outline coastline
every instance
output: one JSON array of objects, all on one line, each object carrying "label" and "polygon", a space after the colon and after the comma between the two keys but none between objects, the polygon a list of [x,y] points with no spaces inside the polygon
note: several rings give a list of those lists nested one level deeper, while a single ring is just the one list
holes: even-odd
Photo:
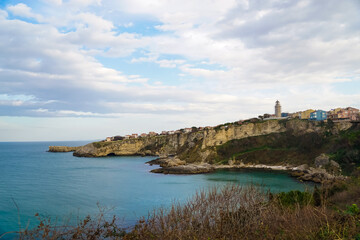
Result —
[{"label": "coastline", "polygon": [[328,173],[324,168],[320,168],[308,167],[306,164],[294,167],[295,166],[279,165],[251,164],[236,164],[238,165],[230,164],[216,165],[207,163],[187,164],[183,162],[176,158],[159,158],[145,163],[152,165],[158,165],[161,167],[156,169],[151,170],[152,173],[173,174],[202,174],[214,172],[214,171],[224,169],[250,169],[248,170],[256,169],[260,170],[285,171],[291,176],[296,178],[300,181],[309,181],[317,183],[327,183],[339,180],[345,180],[347,176],[340,175],[336,175]]}]

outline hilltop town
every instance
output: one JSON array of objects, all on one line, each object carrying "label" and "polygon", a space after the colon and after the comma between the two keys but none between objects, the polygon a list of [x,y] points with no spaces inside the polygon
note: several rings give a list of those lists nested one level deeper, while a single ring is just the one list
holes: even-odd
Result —
[{"label": "hilltop town", "polygon": [[[341,108],[337,108],[327,111],[319,109],[318,110],[310,109],[294,112],[295,113],[282,112],[280,102],[277,100],[275,104],[275,113],[273,114],[266,113],[255,118],[243,120],[236,121],[235,123],[239,125],[243,124],[245,122],[255,122],[259,120],[287,119],[299,119],[313,121],[322,121],[326,122],[330,120],[334,122],[360,122],[360,113],[359,109],[351,107]],[[205,130],[208,130],[216,128],[226,129],[228,124],[219,124],[221,125],[214,126],[198,127],[184,128],[176,130],[166,131],[161,131],[161,133],[157,133],[153,131],[146,133],[140,133],[142,134],[135,133],[128,135],[123,136],[117,135],[118,136],[107,137],[103,142],[119,141],[117,140],[131,139],[151,137],[158,136],[163,136],[184,133],[188,133]]]}]

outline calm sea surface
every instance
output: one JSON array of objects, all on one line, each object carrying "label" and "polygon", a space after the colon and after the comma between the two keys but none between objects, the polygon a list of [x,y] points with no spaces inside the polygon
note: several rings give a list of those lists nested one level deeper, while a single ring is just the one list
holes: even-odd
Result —
[{"label": "calm sea surface", "polygon": [[[215,173],[196,175],[169,175],[155,174],[148,172],[155,167],[144,164],[154,157],[116,157],[94,158],[81,158],[73,157],[71,153],[52,153],[46,152],[49,145],[59,145],[76,146],[86,144],[87,142],[31,142],[26,143],[0,143],[0,235],[5,232],[18,230],[19,226],[18,216],[23,227],[27,225],[32,226],[38,223],[34,217],[35,213],[55,219],[60,223],[66,219],[98,214],[97,202],[103,207],[115,208],[108,214],[114,214],[123,219],[124,226],[132,226],[140,216],[146,216],[149,211],[159,207],[169,207],[173,201],[184,202],[198,190],[217,185],[223,185],[229,183],[245,184],[254,183],[264,184],[273,191],[302,190],[309,187],[290,177],[285,173],[268,171],[219,171]],[[19,210],[18,215],[16,204]]]}]

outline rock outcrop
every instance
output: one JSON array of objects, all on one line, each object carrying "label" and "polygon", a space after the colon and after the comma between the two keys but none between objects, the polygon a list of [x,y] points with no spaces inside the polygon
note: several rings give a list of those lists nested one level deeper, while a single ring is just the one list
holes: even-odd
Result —
[{"label": "rock outcrop", "polygon": [[175,166],[165,167],[160,168],[152,170],[150,171],[154,173],[173,174],[196,174],[209,173],[214,171],[215,169],[215,167],[210,164],[206,163],[201,163],[203,164],[191,164]]},{"label": "rock outcrop", "polygon": [[76,147],[60,146],[49,146],[49,150],[47,151],[52,152],[73,152],[79,149],[81,147]]},{"label": "rock outcrop", "polygon": [[320,168],[325,166],[329,164],[329,156],[328,156],[325,154],[321,154],[321,155],[315,158],[315,167]]}]

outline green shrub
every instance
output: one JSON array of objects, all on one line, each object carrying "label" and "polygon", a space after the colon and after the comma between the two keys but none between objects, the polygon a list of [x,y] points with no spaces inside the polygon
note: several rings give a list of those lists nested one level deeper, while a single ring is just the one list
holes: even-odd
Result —
[{"label": "green shrub", "polygon": [[351,206],[348,206],[345,212],[346,213],[350,215],[358,215],[360,213],[360,209],[359,208],[356,204],[352,204]]},{"label": "green shrub", "polygon": [[282,192],[278,194],[277,194],[275,199],[279,202],[278,203],[282,205],[282,206],[291,207],[298,205],[303,206],[310,204],[313,204],[314,200],[312,194],[308,192],[303,192],[296,190],[298,191]]}]

